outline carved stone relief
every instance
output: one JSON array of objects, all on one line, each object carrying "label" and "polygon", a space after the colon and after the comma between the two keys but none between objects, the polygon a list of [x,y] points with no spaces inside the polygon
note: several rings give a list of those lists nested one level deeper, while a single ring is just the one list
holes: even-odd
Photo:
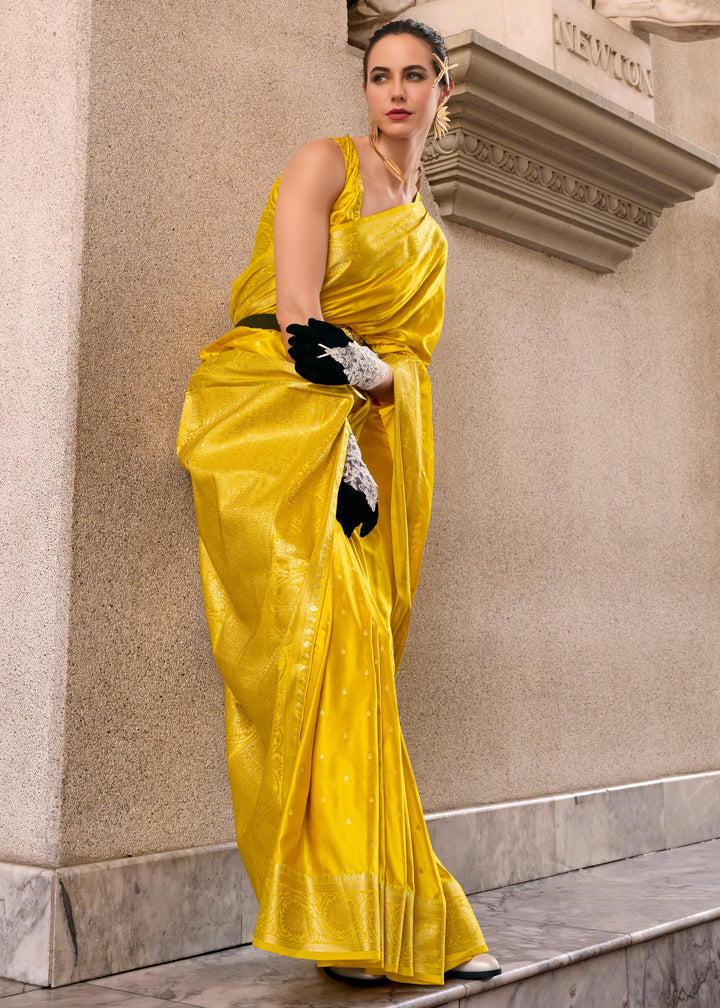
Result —
[{"label": "carved stone relief", "polygon": [[452,122],[448,137],[427,143],[424,159],[425,173],[443,217],[573,262],[595,272],[611,272],[651,235],[663,210],[712,185],[720,169],[718,158],[621,109],[477,33],[469,30],[446,39],[451,62],[457,63],[455,91],[449,104]]},{"label": "carved stone relief", "polygon": [[407,12],[415,6],[415,0],[408,2],[401,0],[354,0],[348,6],[348,41],[353,45],[364,49],[369,39],[377,28],[389,21],[405,16],[411,16]]}]

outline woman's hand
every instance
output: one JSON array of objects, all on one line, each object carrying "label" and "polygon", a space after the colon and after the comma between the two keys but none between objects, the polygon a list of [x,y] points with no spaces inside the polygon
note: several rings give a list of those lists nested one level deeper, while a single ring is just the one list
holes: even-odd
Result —
[{"label": "woman's hand", "polygon": [[307,380],[320,384],[332,385],[349,384],[363,391],[373,392],[380,387],[392,387],[393,369],[367,347],[360,345],[349,337],[343,329],[321,320],[310,318],[307,325],[292,323],[286,327],[290,335],[288,347],[289,355],[295,363],[296,371]]},{"label": "woman's hand", "polygon": [[375,528],[378,520],[378,487],[362,458],[356,438],[351,431],[349,436],[343,474],[338,491],[336,510],[336,517],[347,537],[351,536],[356,527],[361,526],[360,536],[364,537]]}]

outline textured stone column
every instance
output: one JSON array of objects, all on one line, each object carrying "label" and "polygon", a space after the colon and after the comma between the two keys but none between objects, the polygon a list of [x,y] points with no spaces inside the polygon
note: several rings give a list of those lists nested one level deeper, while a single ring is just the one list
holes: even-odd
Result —
[{"label": "textured stone column", "polygon": [[81,276],[88,118],[89,3],[84,0],[61,0],[51,6],[33,2],[3,3],[3,50],[0,91],[3,109],[0,155],[2,162],[2,272],[3,306],[0,324],[4,378],[0,412],[3,445],[1,530],[0,643],[3,659],[0,747],[3,771],[0,777],[1,856],[47,865],[55,863],[59,849],[59,797],[62,775],[63,713],[67,668],[78,334],[81,306]]},{"label": "textured stone column", "polygon": [[72,546],[72,506],[75,459],[75,419],[88,112],[89,3],[84,0],[62,0],[50,6],[36,2],[3,4],[3,45],[0,92],[3,109],[0,154],[2,161],[2,273],[3,307],[0,322],[4,379],[0,407],[3,453],[0,534],[1,564],[0,641],[3,674],[0,680],[0,858],[18,863],[0,868],[0,902],[5,906],[0,925],[0,975],[43,983],[49,980],[53,875],[39,866],[55,866],[59,857]]}]

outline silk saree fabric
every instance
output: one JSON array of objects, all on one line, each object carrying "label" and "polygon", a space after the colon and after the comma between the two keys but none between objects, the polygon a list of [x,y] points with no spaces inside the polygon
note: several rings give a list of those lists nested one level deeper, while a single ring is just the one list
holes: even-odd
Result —
[{"label": "silk saree fabric", "polygon": [[[446,247],[444,237],[417,197],[413,203],[361,218],[362,181],[353,140],[337,139],[346,161],[346,184],[331,213],[327,267],[320,299],[325,320],[347,326],[394,368],[394,404],[380,407],[347,386],[318,386],[297,376],[277,331],[237,326],[207,349],[188,387],[178,438],[178,458],[192,476],[205,607],[215,659],[225,681],[227,758],[239,850],[261,907],[253,943],[260,948],[329,965],[355,965],[404,982],[442,984],[444,971],[486,950],[482,933],[462,890],[433,854],[398,718],[394,679],[404,646],[430,512],[433,467],[430,386],[426,368],[442,325]],[[367,537],[345,536],[334,514],[350,429],[379,488],[379,523]],[[232,321],[275,310],[272,226],[279,179],[261,218],[251,262],[232,287]]]}]

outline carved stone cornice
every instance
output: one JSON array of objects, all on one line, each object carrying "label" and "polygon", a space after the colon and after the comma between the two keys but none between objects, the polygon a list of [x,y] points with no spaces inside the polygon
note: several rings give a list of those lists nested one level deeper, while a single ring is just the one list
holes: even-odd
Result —
[{"label": "carved stone cornice", "polygon": [[457,63],[455,92],[450,101],[451,132],[439,141],[429,141],[424,156],[425,172],[443,217],[576,263],[596,272],[611,272],[652,234],[663,209],[694,198],[697,192],[712,185],[720,170],[720,159],[471,30],[446,39],[451,62]]}]

